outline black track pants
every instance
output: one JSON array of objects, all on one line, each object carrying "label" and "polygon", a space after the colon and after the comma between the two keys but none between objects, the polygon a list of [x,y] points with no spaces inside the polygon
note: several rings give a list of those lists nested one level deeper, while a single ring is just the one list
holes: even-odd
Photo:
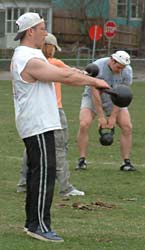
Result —
[{"label": "black track pants", "polygon": [[53,131],[49,131],[42,134],[33,136],[28,138],[25,138],[24,141],[26,147],[28,158],[27,184],[26,201],[26,224],[25,226],[29,228],[29,230],[33,232],[37,229],[38,225],[39,225],[43,233],[51,230],[50,225],[51,224],[50,211],[51,206],[53,197],[55,181],[56,173],[56,167],[55,144],[54,135]]}]

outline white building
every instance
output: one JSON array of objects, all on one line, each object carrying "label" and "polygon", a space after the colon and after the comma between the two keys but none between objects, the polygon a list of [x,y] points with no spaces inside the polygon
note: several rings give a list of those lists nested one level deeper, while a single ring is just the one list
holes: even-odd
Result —
[{"label": "white building", "polygon": [[26,12],[37,12],[44,17],[45,21],[46,21],[46,25],[48,32],[52,32],[52,7],[51,0],[39,0],[41,1],[35,0],[25,0],[27,1],[19,0],[14,0],[10,1],[4,0],[0,0],[0,47],[1,49],[12,48],[16,47],[18,44],[13,40],[16,34],[17,28],[15,23],[18,17],[22,14]]}]

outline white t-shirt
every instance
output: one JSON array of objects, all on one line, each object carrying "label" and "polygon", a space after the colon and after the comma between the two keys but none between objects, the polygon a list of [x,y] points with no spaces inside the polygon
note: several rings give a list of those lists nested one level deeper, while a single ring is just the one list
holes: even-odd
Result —
[{"label": "white t-shirt", "polygon": [[39,58],[49,63],[45,57],[40,49],[36,49],[30,48],[26,46],[20,46],[15,49],[11,64],[11,68],[13,80],[13,86],[14,100],[15,112],[16,126],[19,134],[21,138],[25,138],[45,132],[58,129],[61,129],[59,114],[58,110],[54,85],[53,83],[46,83],[38,81],[31,83],[24,81],[21,77],[21,73],[24,69],[29,60],[33,58]]}]

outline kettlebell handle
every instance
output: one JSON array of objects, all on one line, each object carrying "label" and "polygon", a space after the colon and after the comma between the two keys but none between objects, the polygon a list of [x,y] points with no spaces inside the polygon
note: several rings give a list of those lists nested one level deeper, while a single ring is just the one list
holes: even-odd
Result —
[{"label": "kettlebell handle", "polygon": [[133,95],[129,87],[123,84],[121,84],[113,88],[108,89],[104,89],[104,91],[102,88],[102,91],[110,95],[111,95],[111,99],[114,104],[115,105],[119,107],[125,107],[129,106],[130,102],[132,101]]},{"label": "kettlebell handle", "polygon": [[109,129],[112,136],[113,134],[114,136],[115,128],[114,127],[110,129],[108,128],[104,128],[100,127],[99,130],[99,134],[102,135],[103,135],[103,130],[105,130]]}]

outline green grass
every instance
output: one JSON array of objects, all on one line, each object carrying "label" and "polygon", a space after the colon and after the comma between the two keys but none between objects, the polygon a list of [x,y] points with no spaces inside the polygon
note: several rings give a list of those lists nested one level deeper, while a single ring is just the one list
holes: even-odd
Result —
[{"label": "green grass", "polygon": [[[60,198],[57,194],[58,190],[57,183],[56,186],[52,209],[52,227],[65,239],[65,243],[44,243],[28,237],[23,231],[24,219],[25,221],[24,205],[25,195],[16,193],[16,188],[23,151],[24,146],[16,131],[15,125],[11,83],[8,81],[0,81],[0,91],[1,95],[0,102],[0,140],[1,144],[0,151],[0,249],[9,250],[24,250],[28,249],[41,250],[105,250],[143,250],[145,245],[145,144],[145,118],[144,103],[145,83],[135,83],[132,87],[134,98],[129,108],[132,116],[133,126],[133,145],[131,157],[138,171],[128,173],[120,172],[119,168],[121,161],[119,150],[119,129],[115,130],[114,144],[110,147],[104,147],[99,144],[99,137],[97,127],[97,120],[93,125],[90,131],[90,138],[88,158],[89,165],[87,171],[78,172],[74,170],[78,157],[76,138],[78,127],[79,108],[81,98],[82,88],[70,87],[63,86],[63,101],[69,124],[69,152],[68,157],[71,174],[71,182],[78,188],[86,192],[85,197],[73,197],[69,199]],[[73,207],[74,202],[81,205],[82,209],[78,209]],[[101,204],[100,206],[92,205],[96,203]]]}]

